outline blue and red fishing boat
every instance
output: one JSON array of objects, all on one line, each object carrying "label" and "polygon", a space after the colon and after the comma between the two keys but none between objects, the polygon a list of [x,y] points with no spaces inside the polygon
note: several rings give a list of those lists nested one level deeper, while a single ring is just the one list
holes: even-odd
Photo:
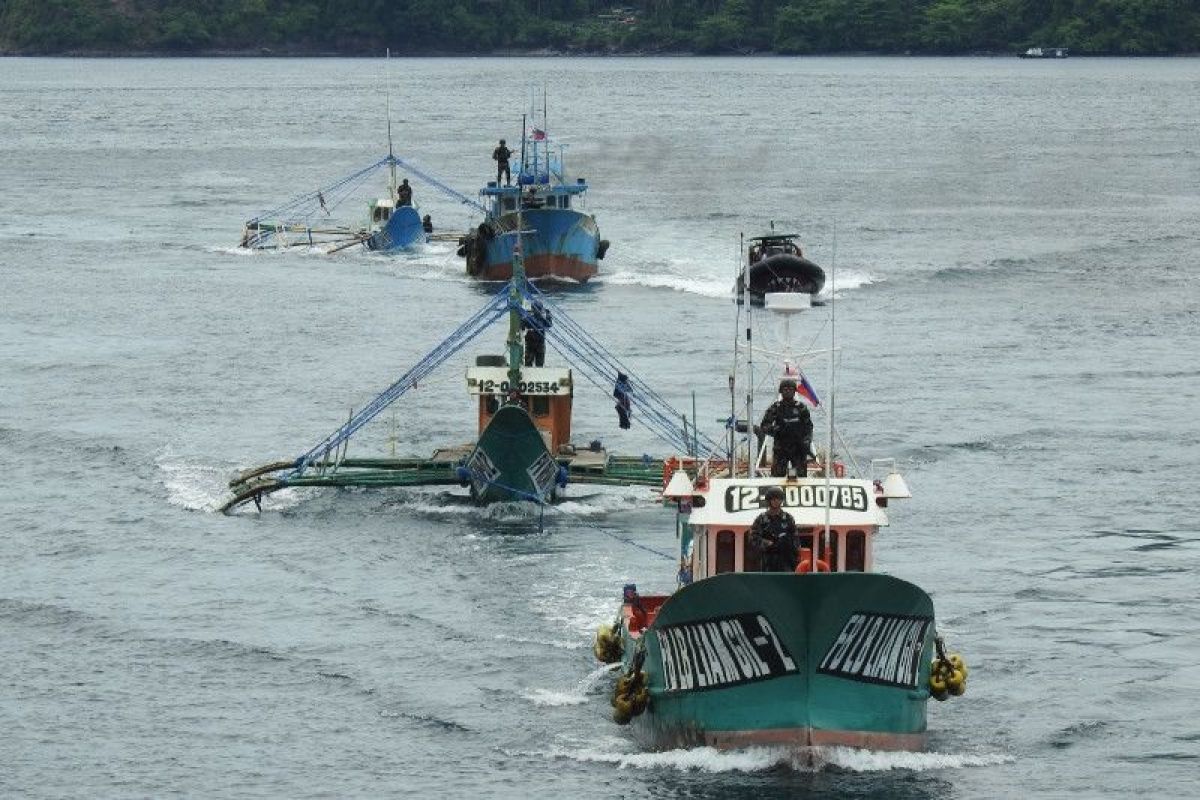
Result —
[{"label": "blue and red fishing boat", "polygon": [[517,238],[509,234],[523,227],[524,271],[529,279],[561,279],[583,283],[598,273],[598,261],[604,257],[609,243],[601,238],[595,216],[584,209],[588,185],[585,177],[569,177],[564,165],[563,148],[556,150],[544,127],[528,130],[523,136],[514,183],[510,185],[491,180],[479,193],[486,212],[484,221],[460,241],[459,254],[465,258],[468,275],[483,280],[505,281],[512,275],[513,249]]}]

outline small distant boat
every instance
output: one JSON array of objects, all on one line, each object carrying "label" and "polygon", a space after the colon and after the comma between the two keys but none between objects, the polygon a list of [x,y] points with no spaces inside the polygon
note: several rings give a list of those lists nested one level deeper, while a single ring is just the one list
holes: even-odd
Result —
[{"label": "small distant boat", "polygon": [[1060,59],[1068,57],[1068,48],[1062,47],[1031,47],[1019,54],[1019,58],[1031,58],[1035,59],[1054,58]]},{"label": "small distant boat", "polygon": [[797,242],[798,234],[772,234],[751,238],[747,254],[747,263],[737,279],[735,293],[738,303],[742,302],[745,295],[752,305],[762,307],[766,293],[799,293],[815,296],[824,288],[825,272],[817,265],[805,258]]},{"label": "small distant boat", "polygon": [[485,219],[477,228],[461,239],[458,254],[465,258],[466,270],[470,276],[487,281],[507,280],[512,274],[515,237],[510,235],[523,224],[524,271],[529,279],[563,279],[583,283],[598,273],[598,261],[604,258],[609,243],[601,238],[595,216],[580,207],[589,188],[585,177],[569,178],[563,164],[562,152],[554,153],[550,138],[542,128],[534,128],[524,133],[514,185],[503,185],[491,180],[479,193],[485,210]]}]

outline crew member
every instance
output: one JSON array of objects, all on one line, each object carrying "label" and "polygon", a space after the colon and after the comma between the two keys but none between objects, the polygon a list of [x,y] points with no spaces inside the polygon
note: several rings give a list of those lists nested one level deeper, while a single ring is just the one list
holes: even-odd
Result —
[{"label": "crew member", "polygon": [[780,382],[781,399],[772,404],[764,414],[760,428],[762,434],[773,436],[773,449],[772,476],[780,477],[786,475],[789,464],[795,468],[795,475],[805,477],[807,473],[807,461],[811,446],[813,427],[811,416],[805,404],[796,400],[796,382],[790,378]]},{"label": "crew member", "polygon": [[427,214],[422,218],[422,226],[423,230],[426,234],[430,234],[434,231],[433,224],[431,219],[431,215]]},{"label": "crew member", "polygon": [[777,486],[767,488],[766,495],[768,509],[760,514],[754,521],[750,530],[749,537],[751,547],[759,553],[761,572],[793,572],[796,567],[796,527],[794,519],[790,514],[782,509],[784,490]]},{"label": "crew member", "polygon": [[499,185],[502,174],[504,177],[506,187],[511,185],[511,175],[509,161],[512,155],[512,151],[507,147],[504,139],[499,139],[499,145],[493,151],[492,157],[497,163],[497,177],[496,181]]},{"label": "crew member", "polygon": [[403,179],[401,185],[397,187],[397,206],[412,206],[412,189],[407,179]]},{"label": "crew member", "polygon": [[540,300],[535,299],[532,304],[530,318],[522,318],[522,326],[525,330],[524,347],[524,366],[543,366],[545,357],[545,332],[551,325],[551,316],[549,310],[544,307]]}]

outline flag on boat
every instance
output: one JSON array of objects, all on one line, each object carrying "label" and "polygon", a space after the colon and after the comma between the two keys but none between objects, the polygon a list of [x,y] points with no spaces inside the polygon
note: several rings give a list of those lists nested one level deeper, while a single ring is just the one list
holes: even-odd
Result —
[{"label": "flag on boat", "polygon": [[789,361],[785,361],[783,378],[795,381],[797,388],[797,395],[801,397],[807,404],[815,408],[820,406],[820,401],[814,389],[802,372]]},{"label": "flag on boat", "polygon": [[805,402],[814,407],[820,406],[820,401],[814,389],[802,373],[797,381],[797,394],[804,399]]},{"label": "flag on boat", "polygon": [[540,129],[534,128],[532,131],[532,139],[535,141],[542,141],[546,139],[546,133]]}]

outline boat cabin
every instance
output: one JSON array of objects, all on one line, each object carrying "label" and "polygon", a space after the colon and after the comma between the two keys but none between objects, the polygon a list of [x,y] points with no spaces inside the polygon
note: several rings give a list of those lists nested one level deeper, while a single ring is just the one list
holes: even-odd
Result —
[{"label": "boat cabin", "polygon": [[748,264],[752,264],[775,255],[791,255],[803,258],[802,250],[796,242],[799,234],[780,234],[771,236],[755,237],[750,240],[750,246],[748,252]]},{"label": "boat cabin", "polygon": [[[784,491],[783,507],[796,521],[799,550],[808,549],[833,572],[870,572],[873,568],[873,542],[881,527],[888,524],[882,489],[870,480],[839,478],[830,479],[828,487],[824,478],[806,478],[781,483],[778,478],[711,479],[705,491],[694,496],[694,507],[687,520],[683,552],[689,555],[692,579],[698,580],[727,572],[751,572],[760,570],[759,554],[749,543],[750,529],[758,515],[767,510],[766,489],[779,485]],[[827,503],[829,507],[830,538],[827,544],[824,537]]]},{"label": "boat cabin", "polygon": [[505,186],[498,186],[493,180],[479,192],[491,217],[496,218],[522,211],[538,209],[571,209],[578,198],[587,192],[588,187],[584,178],[580,178],[573,184],[536,184]]},{"label": "boat cabin", "polygon": [[480,360],[497,360],[501,365],[469,367],[467,371],[467,387],[469,393],[478,397],[479,432],[482,433],[498,409],[505,403],[518,403],[526,410],[552,453],[558,453],[561,447],[570,442],[573,393],[573,375],[570,369],[555,367],[522,367],[521,382],[515,387],[510,385],[507,366],[503,366],[504,358],[500,356],[484,357]]},{"label": "boat cabin", "polygon": [[371,203],[369,207],[369,216],[371,227],[380,227],[388,222],[392,215],[395,209],[395,204],[393,200],[389,198],[379,198]]}]

